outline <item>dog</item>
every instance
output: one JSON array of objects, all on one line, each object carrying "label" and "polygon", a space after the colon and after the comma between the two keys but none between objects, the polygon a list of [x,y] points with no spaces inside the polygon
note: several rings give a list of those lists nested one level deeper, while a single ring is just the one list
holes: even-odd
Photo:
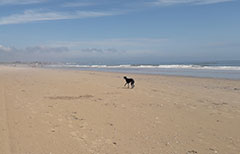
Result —
[{"label": "dog", "polygon": [[122,77],[124,78],[126,82],[124,86],[124,88],[127,84],[129,89],[129,84],[131,84],[131,88],[134,88],[136,86],[134,85],[135,81],[131,78],[127,78],[126,76]]}]

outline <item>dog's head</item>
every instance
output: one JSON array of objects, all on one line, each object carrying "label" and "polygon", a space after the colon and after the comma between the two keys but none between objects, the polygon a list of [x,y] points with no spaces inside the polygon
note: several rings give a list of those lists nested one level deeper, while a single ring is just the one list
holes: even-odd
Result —
[{"label": "dog's head", "polygon": [[127,77],[126,76],[123,77],[126,81]]}]

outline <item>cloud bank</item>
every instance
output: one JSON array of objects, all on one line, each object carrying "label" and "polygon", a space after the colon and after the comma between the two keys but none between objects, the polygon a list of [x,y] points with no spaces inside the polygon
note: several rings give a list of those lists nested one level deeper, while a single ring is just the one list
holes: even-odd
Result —
[{"label": "cloud bank", "polygon": [[1,45],[0,46],[0,61],[5,61],[3,62],[10,61],[49,61],[54,60],[56,61],[61,59],[61,58],[64,54],[68,54],[68,48],[64,47],[56,47],[38,46],[28,47],[24,48],[8,47]]},{"label": "cloud bank", "polygon": [[9,52],[13,49],[12,48],[1,45],[0,46],[0,52]]},{"label": "cloud bank", "polygon": [[157,51],[159,56],[159,51],[154,50],[157,48],[160,50],[162,45],[163,47],[169,40],[158,38],[159,39],[149,38],[117,38],[113,39],[89,40],[78,41],[72,42],[59,42],[48,44],[35,46],[25,47],[26,48],[8,47],[0,44],[0,61],[46,61],[50,62],[55,61],[55,62],[68,61],[78,61],[87,63],[96,62],[106,62],[110,61],[115,62],[129,59],[139,57],[146,58],[146,56],[156,55]]}]

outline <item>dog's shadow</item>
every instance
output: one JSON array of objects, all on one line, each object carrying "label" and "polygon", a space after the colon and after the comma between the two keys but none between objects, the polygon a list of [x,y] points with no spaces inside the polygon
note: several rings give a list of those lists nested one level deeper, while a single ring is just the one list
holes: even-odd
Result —
[{"label": "dog's shadow", "polygon": [[130,90],[134,88],[128,87],[130,88],[126,87],[120,87],[121,89],[125,89],[126,90],[130,89]]}]

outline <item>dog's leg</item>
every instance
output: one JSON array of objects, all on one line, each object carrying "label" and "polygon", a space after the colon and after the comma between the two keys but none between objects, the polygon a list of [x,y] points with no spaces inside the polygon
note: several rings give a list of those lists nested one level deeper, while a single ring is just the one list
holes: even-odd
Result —
[{"label": "dog's leg", "polygon": [[124,85],[124,88],[127,84],[126,82]]},{"label": "dog's leg", "polygon": [[135,86],[133,83],[131,86],[132,90]]}]

